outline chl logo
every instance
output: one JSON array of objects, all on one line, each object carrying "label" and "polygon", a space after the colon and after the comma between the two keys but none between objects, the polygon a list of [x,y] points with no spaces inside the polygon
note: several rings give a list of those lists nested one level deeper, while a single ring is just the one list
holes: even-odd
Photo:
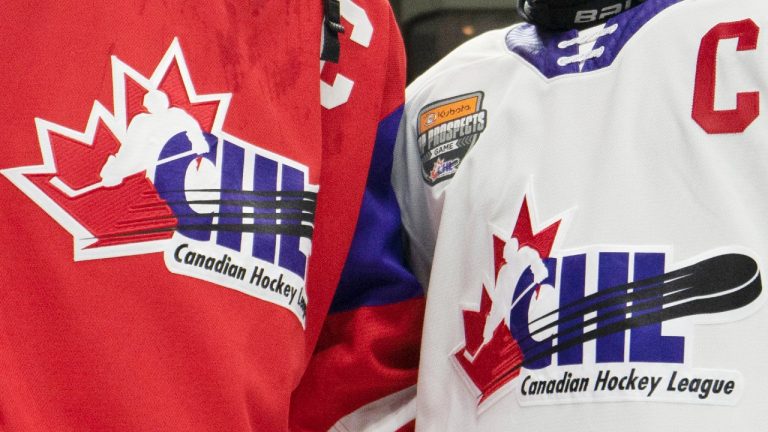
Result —
[{"label": "chl logo", "polygon": [[[743,253],[708,254],[687,265],[672,266],[668,251],[636,248],[593,248],[557,256],[552,251],[561,221],[557,221],[534,233],[528,200],[524,197],[513,233],[493,236],[495,275],[480,287],[480,305],[464,307],[465,343],[452,356],[480,405],[499,394],[525,370],[527,375],[522,384],[522,395],[529,396],[550,386],[551,393],[564,388],[579,392],[594,391],[580,400],[632,400],[635,396],[608,394],[606,388],[612,385],[609,377],[620,369],[626,373],[624,382],[633,382],[637,371],[615,366],[624,364],[653,365],[656,371],[689,364],[691,324],[709,321],[731,321],[744,314],[744,309],[760,296],[762,289],[760,273],[755,259]],[[545,377],[553,377],[552,367],[563,368],[559,380],[534,381],[529,375],[540,369]],[[699,402],[695,397],[687,400],[678,395],[664,395],[660,392],[652,397]],[[665,370],[666,376],[673,383],[678,375]],[[543,394],[544,403],[552,403],[554,396]],[[575,370],[588,372],[577,378]],[[729,392],[736,384],[723,385]],[[720,373],[718,377],[730,376],[734,373]],[[692,371],[683,367],[681,373]]]},{"label": "chl logo", "polygon": [[227,134],[222,129],[231,94],[196,95],[178,40],[174,41],[150,78],[146,78],[113,56],[114,114],[96,101],[84,133],[38,118],[36,123],[44,164],[6,170],[2,173],[74,236],[75,261],[162,252],[169,271],[206,280],[265,300],[291,310],[304,326],[307,299],[304,288],[307,258],[310,253],[317,186],[308,183],[308,167]]}]

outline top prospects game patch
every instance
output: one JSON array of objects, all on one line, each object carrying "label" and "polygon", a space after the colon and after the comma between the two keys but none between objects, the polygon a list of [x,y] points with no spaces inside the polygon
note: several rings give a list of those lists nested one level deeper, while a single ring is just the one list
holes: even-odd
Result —
[{"label": "top prospects game patch", "polygon": [[431,103],[420,110],[418,118],[418,140],[424,178],[430,185],[434,185],[455,175],[462,160],[484,130],[486,126],[486,111],[482,109],[483,92],[474,92]]}]

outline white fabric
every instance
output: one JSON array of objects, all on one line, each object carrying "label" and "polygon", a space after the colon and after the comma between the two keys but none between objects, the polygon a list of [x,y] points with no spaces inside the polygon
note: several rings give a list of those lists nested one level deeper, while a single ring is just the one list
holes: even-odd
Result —
[{"label": "white fabric", "polygon": [[[409,86],[404,117],[396,149],[394,181],[410,242],[412,263],[428,294],[417,401],[417,431],[603,431],[723,431],[758,432],[768,427],[768,313],[764,293],[746,306],[731,311],[683,318],[662,322],[662,335],[684,337],[685,359],[681,364],[629,360],[632,332],[626,331],[624,361],[600,362],[596,357],[596,340],[584,342],[582,364],[560,366],[555,353],[550,366],[536,370],[523,369],[521,374],[478,405],[479,394],[454,356],[466,344],[463,311],[479,311],[483,286],[491,295],[495,279],[493,236],[509,239],[517,223],[523,199],[527,200],[534,234],[561,220],[550,256],[558,261],[556,278],[562,278],[562,258],[582,254],[586,257],[586,295],[596,291],[600,253],[627,252],[631,261],[643,253],[663,253],[666,273],[723,253],[739,253],[754,258],[762,272],[768,270],[768,124],[765,112],[741,133],[708,134],[691,116],[698,55],[703,36],[718,24],[751,18],[760,29],[757,50],[736,51],[736,39],[721,39],[718,47],[715,109],[734,109],[737,93],[759,91],[763,113],[768,96],[768,9],[761,0],[686,0],[658,13],[628,41],[611,65],[602,69],[547,78],[504,43],[510,28],[486,33],[459,48]],[[423,178],[418,139],[419,113],[426,105],[475,92],[483,92],[482,108],[488,112],[485,127],[451,179],[431,185]],[[626,373],[663,377],[652,398],[641,392],[588,392],[584,395],[551,395],[538,399],[521,397],[521,383],[527,374],[560,379],[565,373],[590,378],[590,391],[599,372]],[[666,390],[673,372],[699,377],[718,377],[735,382],[732,394],[701,399]],[[599,36],[597,44],[624,34],[622,26]],[[547,302],[562,288],[558,285],[540,288]]]},{"label": "white fabric", "polygon": [[329,432],[390,432],[398,430],[414,419],[415,413],[415,385],[370,403],[347,415],[341,419],[331,428]]}]

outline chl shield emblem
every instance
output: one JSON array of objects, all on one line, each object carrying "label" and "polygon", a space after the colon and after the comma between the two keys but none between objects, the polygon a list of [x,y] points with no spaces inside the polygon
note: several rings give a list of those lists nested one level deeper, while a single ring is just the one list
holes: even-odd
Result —
[{"label": "chl shield emblem", "polygon": [[692,358],[694,325],[715,322],[733,322],[753,313],[762,303],[761,273],[753,252],[737,247],[722,248],[693,257],[683,262],[672,260],[672,247],[596,246],[562,252],[554,246],[562,220],[557,220],[536,230],[528,196],[523,198],[513,230],[495,229],[492,241],[494,274],[485,277],[483,285],[477,287],[479,304],[463,305],[464,343],[452,353],[452,361],[477,401],[479,411],[512,390],[520,405],[635,400],[641,400],[726,405],[736,405],[744,388],[744,381],[740,371],[723,369],[697,369]]},{"label": "chl shield emblem", "polygon": [[289,309],[304,326],[307,301],[304,285],[307,259],[310,254],[317,186],[310,184],[308,167],[223,132],[222,128],[231,97],[229,93],[197,95],[178,40],[174,41],[150,77],[145,77],[117,58],[112,58],[114,113],[95,101],[83,132],[42,119],[35,119],[44,164],[8,169],[1,172],[74,237],[74,261],[109,258],[161,252],[168,270],[233,289]]}]

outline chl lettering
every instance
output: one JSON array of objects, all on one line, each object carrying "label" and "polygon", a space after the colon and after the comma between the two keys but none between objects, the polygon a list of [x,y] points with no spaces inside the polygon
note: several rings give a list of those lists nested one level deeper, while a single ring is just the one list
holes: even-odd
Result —
[{"label": "chl lettering", "polygon": [[[587,265],[597,265],[596,289],[600,291],[663,274],[665,269],[665,253],[602,252],[598,255],[592,264],[588,263],[586,254],[567,256],[559,259],[551,258],[545,260],[549,276],[541,283],[560,287],[560,309],[584,299],[587,291]],[[655,323],[597,337],[594,344],[596,363],[627,362],[684,363],[684,337],[662,335],[662,323]],[[527,313],[513,313],[510,318],[513,335],[525,352],[529,344],[553,344],[552,340],[536,341],[531,337]],[[584,364],[584,344],[576,344],[557,353],[557,364],[561,366]],[[531,275],[528,271],[519,281],[516,295],[522,294],[518,310],[527,311],[536,290],[523,294],[523,288],[531,283]],[[558,331],[563,334],[568,333],[575,338],[575,332],[583,332],[584,316],[574,316],[559,323]],[[555,357],[552,355],[526,364],[527,369],[541,369],[551,365]],[[616,312],[630,305],[619,304],[597,309],[598,316],[616,316]],[[611,325],[612,321],[607,319],[597,324],[598,328]],[[635,276],[630,280],[630,273]],[[539,352],[542,346],[537,346]]]},{"label": "chl lettering", "polygon": [[[244,148],[223,140],[222,159],[216,160],[218,139],[211,135],[205,135],[212,149],[202,156],[222,173],[217,194],[220,218],[219,224],[235,226],[243,225],[246,213],[255,211],[249,207],[248,192],[243,190],[244,174],[249,171],[253,176],[254,192],[304,191],[305,174],[299,170],[258,154],[254,157],[252,170],[245,170]],[[300,250],[300,239],[295,236],[255,232],[251,249],[242,251],[243,230],[225,230],[218,233],[216,243],[233,251],[245,253],[268,262],[274,263],[300,276],[305,277],[307,255]],[[185,175],[189,166],[198,163],[196,153],[157,165],[155,184],[161,196],[169,203],[181,226],[213,225],[213,213],[201,213],[189,202],[183,191],[187,190]],[[182,132],[167,142],[161,154],[183,154],[188,148],[189,144]],[[176,232],[192,240],[204,242],[213,240],[211,231],[192,228],[187,229],[181,228]],[[281,223],[294,223],[289,220]]]}]

